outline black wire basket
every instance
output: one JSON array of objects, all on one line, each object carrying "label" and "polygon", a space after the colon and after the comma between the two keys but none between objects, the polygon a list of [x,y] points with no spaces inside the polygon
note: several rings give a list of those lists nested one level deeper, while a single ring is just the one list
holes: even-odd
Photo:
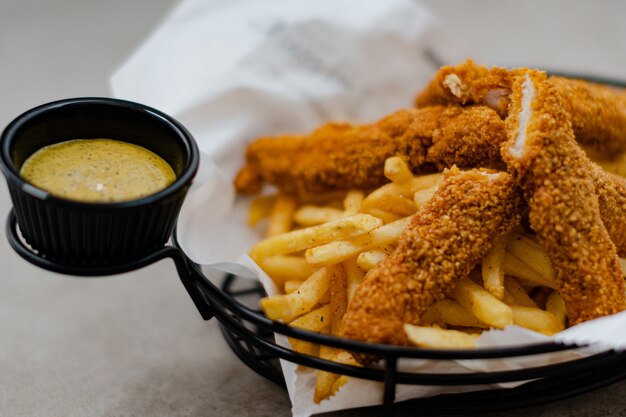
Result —
[{"label": "black wire basket", "polygon": [[[174,260],[180,279],[205,321],[215,317],[220,323],[222,333],[231,350],[251,369],[274,383],[286,386],[278,358],[305,366],[362,379],[382,382],[383,394],[379,408],[387,416],[417,413],[424,414],[466,414],[509,409],[541,404],[575,396],[616,382],[626,377],[626,354],[608,351],[574,360],[543,366],[506,371],[459,373],[419,373],[403,372],[398,369],[398,361],[405,359],[429,359],[442,361],[496,359],[524,357],[568,350],[577,348],[549,342],[514,347],[461,350],[444,350],[374,344],[339,338],[295,328],[268,319],[255,307],[264,291],[259,283],[227,275],[219,287],[210,281],[199,266],[187,257],[178,244],[175,229],[172,235],[172,244],[134,261],[107,267],[63,264],[48,259],[31,249],[20,235],[15,215],[12,210],[7,220],[6,231],[8,240],[13,249],[28,262],[48,270],[64,274],[91,277],[128,272],[167,258]],[[381,358],[381,367],[359,367],[341,364],[302,354],[275,342],[274,333],[350,351],[374,355]],[[491,389],[455,394],[447,394],[398,402],[394,401],[398,384],[433,386],[472,386],[516,381],[532,381],[511,389]]]}]

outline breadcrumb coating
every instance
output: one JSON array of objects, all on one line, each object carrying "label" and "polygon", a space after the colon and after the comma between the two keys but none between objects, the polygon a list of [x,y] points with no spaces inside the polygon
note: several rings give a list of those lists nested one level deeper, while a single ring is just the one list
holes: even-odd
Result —
[{"label": "breadcrumb coating", "polygon": [[392,254],[368,272],[363,282],[357,289],[342,322],[341,335],[363,341],[403,345],[408,343],[402,327],[404,323],[417,323],[428,307],[452,292],[456,283],[468,274],[499,238],[501,238],[519,224],[522,210],[521,193],[508,173],[483,170],[474,170],[462,172],[454,168],[445,172],[443,182],[431,200],[413,217],[412,221],[400,238],[398,245]]},{"label": "breadcrumb coating", "polygon": [[602,168],[594,163],[590,163],[590,175],[593,180],[596,194],[598,198],[600,213],[603,223],[612,241],[616,247],[619,257],[626,257],[626,179],[610,173],[605,172]]},{"label": "breadcrumb coating", "polygon": [[264,182],[275,185],[283,192],[292,194],[324,192],[354,188],[375,188],[385,183],[384,163],[387,158],[398,155],[406,157],[408,165],[416,173],[430,172],[455,165],[462,167],[491,166],[500,161],[499,147],[505,136],[504,123],[493,110],[483,106],[462,108],[458,106],[435,106],[427,108],[401,110],[373,124],[353,126],[349,124],[329,123],[307,135],[260,138],[249,145],[246,152],[246,164],[239,173],[235,181],[236,190],[243,193],[259,193]]},{"label": "breadcrumb coating", "polygon": [[[551,76],[548,81],[553,85],[562,105],[570,115],[574,134],[578,142],[593,149],[604,157],[613,158],[626,150],[626,90],[585,81],[556,76]],[[500,67],[486,68],[469,60],[459,65],[442,67],[425,90],[417,95],[415,105],[419,108],[432,105],[455,103],[463,105],[472,104],[481,104],[494,108],[503,119],[508,114],[508,110],[513,79],[526,69],[508,70]]]},{"label": "breadcrumb coating", "polygon": [[502,146],[502,155],[508,169],[522,189],[529,206],[530,225],[549,254],[559,286],[560,293],[565,301],[570,325],[616,313],[625,309],[624,281],[620,268],[616,250],[601,219],[599,200],[594,182],[594,165],[576,143],[569,115],[563,107],[556,87],[548,81],[545,72],[530,70],[517,76],[512,85],[511,106],[507,123],[508,141]]}]

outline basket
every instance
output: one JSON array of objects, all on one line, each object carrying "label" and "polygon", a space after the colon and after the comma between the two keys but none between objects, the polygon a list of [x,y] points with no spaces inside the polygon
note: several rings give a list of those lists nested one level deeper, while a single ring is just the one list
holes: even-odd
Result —
[{"label": "basket", "polygon": [[[416,413],[441,414],[463,414],[510,409],[542,404],[575,396],[610,384],[626,378],[626,354],[609,351],[575,360],[549,365],[510,371],[460,373],[456,374],[416,373],[400,372],[397,366],[401,359],[467,360],[498,359],[536,355],[567,350],[575,348],[550,342],[526,346],[469,350],[442,350],[374,344],[339,338],[295,328],[268,319],[254,306],[264,293],[260,284],[228,274],[220,286],[211,282],[202,271],[201,267],[186,256],[178,244],[175,229],[172,235],[173,246],[166,246],[148,255],[130,262],[106,267],[62,264],[43,257],[29,247],[20,235],[15,215],[11,210],[6,223],[7,238],[12,248],[27,261],[45,269],[63,274],[90,277],[128,272],[170,257],[175,263],[178,275],[204,320],[217,319],[220,323],[222,333],[228,345],[238,358],[256,373],[281,386],[286,385],[277,359],[353,377],[384,383],[384,394],[379,407],[385,416]],[[341,364],[302,354],[274,342],[275,333],[341,349],[375,355],[382,358],[383,368],[364,368]],[[395,401],[396,388],[398,384],[461,386],[532,380],[520,386],[509,389],[492,389],[456,394],[448,394],[399,402]]]}]

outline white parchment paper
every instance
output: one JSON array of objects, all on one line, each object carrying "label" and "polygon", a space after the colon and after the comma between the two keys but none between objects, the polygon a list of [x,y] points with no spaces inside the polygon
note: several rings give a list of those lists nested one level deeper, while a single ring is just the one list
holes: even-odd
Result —
[{"label": "white parchment paper", "polygon": [[[183,0],[111,78],[111,87],[116,97],[145,103],[172,115],[184,124],[194,136],[202,152],[200,170],[179,217],[178,228],[180,242],[187,254],[196,262],[263,282],[269,294],[277,292],[271,281],[245,253],[261,236],[246,226],[247,199],[236,196],[231,185],[235,172],[243,164],[243,153],[247,142],[261,135],[307,132],[326,121],[371,122],[402,107],[410,107],[415,93],[424,86],[440,65],[456,63],[464,59],[428,11],[412,0],[365,1],[357,0],[280,1],[228,0]],[[426,372],[478,372],[524,368],[570,360],[611,348],[626,348],[626,312],[576,326],[553,336],[554,340],[575,345],[591,343],[591,347],[572,351],[505,360],[464,361],[403,361],[399,369]],[[295,416],[303,417],[322,412],[377,404],[382,401],[382,384],[352,378],[334,397],[319,404],[312,403],[316,372],[297,370],[295,364],[281,361]],[[509,326],[505,330],[485,332],[478,341],[479,346],[505,346],[541,342],[553,339],[516,326]],[[517,385],[510,383],[487,386],[447,387],[398,386],[396,400],[447,393]],[[287,338],[277,335],[277,343],[288,346]]]}]

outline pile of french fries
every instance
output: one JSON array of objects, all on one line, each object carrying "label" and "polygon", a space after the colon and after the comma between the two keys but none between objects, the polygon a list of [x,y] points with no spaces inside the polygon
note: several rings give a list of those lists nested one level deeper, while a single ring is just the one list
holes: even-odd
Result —
[{"label": "pile of french fries", "polygon": [[[337,335],[348,304],[366,273],[393,251],[397,241],[412,217],[434,194],[442,180],[442,173],[414,176],[401,156],[386,159],[384,171],[389,183],[369,193],[361,190],[302,197],[298,200],[288,195],[261,196],[251,203],[248,222],[253,226],[268,217],[267,237],[252,248],[249,254],[284,293],[262,299],[261,306],[268,318],[281,321],[295,327],[326,334]],[[520,228],[502,241],[497,242],[470,276],[461,280],[450,297],[433,305],[419,320],[419,325],[407,324],[403,327],[409,340],[417,346],[432,348],[471,348],[482,331],[514,324],[548,335],[558,332],[567,325],[567,316],[563,300],[557,291],[553,268],[544,249],[533,237]],[[291,347],[297,352],[355,366],[360,365],[349,352],[290,338]],[[314,398],[317,403],[331,396],[347,381],[346,377],[318,370]]]}]

